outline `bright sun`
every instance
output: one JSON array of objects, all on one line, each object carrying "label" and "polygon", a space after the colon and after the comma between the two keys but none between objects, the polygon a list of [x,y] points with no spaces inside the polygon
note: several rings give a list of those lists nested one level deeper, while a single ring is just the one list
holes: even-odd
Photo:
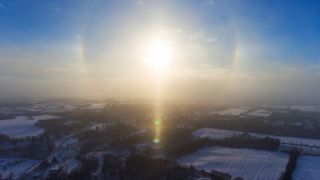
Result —
[{"label": "bright sun", "polygon": [[170,45],[168,41],[161,39],[156,39],[150,44],[147,50],[147,55],[146,60],[149,65],[157,71],[162,71],[166,70],[171,62],[172,51]]}]

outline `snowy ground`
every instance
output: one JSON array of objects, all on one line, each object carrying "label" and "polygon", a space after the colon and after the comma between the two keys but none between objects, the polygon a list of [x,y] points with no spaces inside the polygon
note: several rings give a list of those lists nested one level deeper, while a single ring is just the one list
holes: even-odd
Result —
[{"label": "snowy ground", "polygon": [[272,113],[273,112],[267,109],[272,109],[273,111],[280,112],[288,112],[288,110],[296,110],[304,112],[311,112],[320,113],[320,106],[302,105],[294,105],[290,106],[282,105],[277,105],[273,106],[261,106],[264,108],[253,110],[255,108],[245,107],[238,107],[229,108],[222,110],[214,111],[210,112],[211,114],[228,115],[236,116],[243,115],[245,114],[250,116],[265,117],[269,117]]},{"label": "snowy ground", "polygon": [[[106,103],[102,102],[98,102],[92,101],[93,102],[83,101],[76,102],[70,101],[56,101],[58,102],[52,101],[54,102],[47,102],[43,103],[39,102],[40,103],[34,103],[31,105],[19,107],[14,110],[16,110],[21,111],[43,113],[51,113],[68,112],[73,111],[77,109],[81,109],[99,111],[103,110],[106,106]],[[0,107],[0,114],[3,110],[5,112],[8,110]]]},{"label": "snowy ground", "polygon": [[295,106],[290,106],[290,109],[302,111],[307,112],[320,112],[320,108],[319,106],[315,106],[299,105],[293,105]]},{"label": "snowy ground", "polygon": [[211,128],[202,128],[197,130],[192,133],[193,137],[198,138],[202,138],[219,139],[223,139],[231,137],[235,135],[238,135],[243,133],[239,131],[237,131],[227,130]]},{"label": "snowy ground", "polygon": [[106,124],[104,123],[96,123],[87,128],[90,130],[97,130],[100,129],[98,130],[105,128],[106,126]]},{"label": "snowy ground", "polygon": [[57,161],[57,162],[56,166],[61,167],[65,172],[69,173],[76,168],[79,164],[79,163],[75,158],[78,154],[80,150],[79,147],[79,143],[77,138],[70,138],[60,144],[59,148],[53,154],[53,158],[54,156]]},{"label": "snowy ground", "polygon": [[88,106],[83,109],[92,110],[100,111],[105,108],[106,104],[107,103],[93,103]]},{"label": "snowy ground", "polygon": [[314,156],[307,156],[303,155],[298,158],[298,159],[296,168],[293,174],[293,180],[299,180],[303,179],[310,180],[316,180],[320,179],[320,157]]},{"label": "snowy ground", "polygon": [[[239,131],[225,130],[221,129],[209,128],[201,128],[203,129],[199,129],[193,132],[193,136],[196,138],[205,138],[218,139],[222,139],[226,138],[231,137],[234,135],[238,135],[243,133],[245,132]],[[263,134],[253,133],[247,133],[250,135],[256,137],[263,138],[268,137],[272,138],[276,138],[280,139],[281,143],[296,144],[313,145],[320,146],[320,140],[316,139],[301,138],[295,137],[278,136],[272,135]]]},{"label": "snowy ground", "polygon": [[269,117],[272,113],[271,111],[263,109],[258,109],[253,111],[252,111],[246,114],[250,116],[265,117]]},{"label": "snowy ground", "polygon": [[0,114],[6,114],[10,112],[10,109],[5,107],[0,107]]},{"label": "snowy ground", "polygon": [[29,118],[26,116],[17,116],[13,119],[3,120],[0,121],[0,133],[8,136],[12,138],[20,138],[28,136],[36,136],[42,133],[43,129],[39,127],[33,126],[40,120],[46,120],[59,118],[58,116],[48,115],[38,115],[36,116],[31,116],[33,117]]},{"label": "snowy ground", "polygon": [[285,170],[288,160],[288,156],[286,153],[265,151],[257,150],[241,149],[218,147],[209,147],[200,150],[190,155],[185,156],[177,160],[178,163],[185,165],[193,165],[198,169],[202,169],[206,171],[216,170],[222,172],[229,173],[233,177],[240,176],[247,180],[257,180],[255,179],[264,180],[274,180],[278,179]]},{"label": "snowy ground", "polygon": [[29,168],[33,166],[35,164],[39,162],[36,160],[27,159],[23,158],[1,158],[0,161],[0,179],[5,179],[10,177],[11,175],[12,179],[19,179],[19,176],[23,173]]},{"label": "snowy ground", "polygon": [[237,116],[242,114],[250,110],[252,108],[246,107],[241,107],[239,108],[229,108],[224,110],[218,111],[214,111],[210,113],[212,114],[227,115]]},{"label": "snowy ground", "polygon": [[62,112],[66,112],[74,110],[75,108],[74,106],[67,103],[49,102],[51,103],[36,103],[31,106],[17,108],[20,110],[23,110],[31,112],[36,112],[51,113]]}]

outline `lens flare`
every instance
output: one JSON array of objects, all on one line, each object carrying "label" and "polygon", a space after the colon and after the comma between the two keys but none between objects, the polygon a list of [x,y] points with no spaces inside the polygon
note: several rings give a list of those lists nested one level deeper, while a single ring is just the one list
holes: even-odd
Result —
[{"label": "lens flare", "polygon": [[160,143],[160,139],[159,138],[155,138],[154,137],[153,142],[156,144]]},{"label": "lens flare", "polygon": [[154,123],[155,136],[153,140],[154,143],[156,144],[160,143],[160,137],[161,133],[160,135],[161,129],[161,120],[159,119],[154,119],[153,123]]},{"label": "lens flare", "polygon": [[154,124],[157,126],[158,126],[162,123],[161,122],[159,119],[155,119],[157,120],[154,120]]}]

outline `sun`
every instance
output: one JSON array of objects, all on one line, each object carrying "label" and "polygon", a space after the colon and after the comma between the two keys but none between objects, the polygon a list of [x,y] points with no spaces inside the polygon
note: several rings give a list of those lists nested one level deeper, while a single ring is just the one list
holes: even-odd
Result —
[{"label": "sun", "polygon": [[171,62],[172,56],[172,50],[169,42],[163,39],[156,39],[151,42],[147,48],[146,59],[147,63],[156,71],[160,72],[166,70],[169,66]]}]

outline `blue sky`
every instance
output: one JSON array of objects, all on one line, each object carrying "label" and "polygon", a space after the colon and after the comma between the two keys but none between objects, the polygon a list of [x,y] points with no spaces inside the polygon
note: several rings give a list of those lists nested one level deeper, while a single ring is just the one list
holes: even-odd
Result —
[{"label": "blue sky", "polygon": [[159,9],[168,14],[165,20],[181,21],[185,18],[190,18],[194,20],[186,23],[192,26],[198,26],[204,29],[212,30],[216,25],[227,24],[233,21],[235,28],[241,31],[254,31],[258,38],[278,46],[284,51],[280,53],[286,56],[296,52],[291,56],[312,57],[317,57],[320,36],[318,35],[320,27],[319,15],[320,2],[308,0],[307,1],[291,0],[233,0],[229,1],[217,0],[207,1],[203,0],[175,1],[161,1],[156,3],[151,1],[140,1],[147,5],[141,8],[135,5],[138,1],[74,1],[70,0],[66,1],[24,1],[10,0],[6,1],[2,0],[0,7],[1,45],[13,44],[19,46],[35,41],[60,41],[73,39],[74,34],[81,33],[81,30],[86,30],[93,21],[101,21],[107,19],[114,21],[132,20],[135,21],[145,21],[149,24],[153,19],[152,9]]},{"label": "blue sky", "polygon": [[[25,45],[31,42],[38,42],[45,41],[49,43],[57,41],[71,41],[75,34],[88,30],[92,21],[100,22],[108,19],[117,26],[117,21],[145,21],[148,26],[156,15],[152,14],[154,9],[168,13],[163,21],[180,21],[191,26],[197,26],[205,30],[214,30],[215,26],[220,25],[226,25],[233,23],[234,28],[243,33],[250,34],[252,30],[258,39],[279,47],[282,51],[278,52],[279,57],[294,59],[300,58],[296,61],[309,62],[317,62],[320,36],[318,35],[320,27],[319,15],[320,1],[311,1],[277,0],[273,1],[265,0],[238,0],[224,1],[219,0],[207,1],[203,0],[175,1],[161,1],[156,3],[151,1],[142,1],[144,7],[134,4],[140,1],[47,1],[19,1],[13,0],[3,1],[0,1],[0,19],[1,46],[11,45],[16,46]],[[109,31],[121,31],[110,28]],[[189,17],[192,21],[188,22]]]},{"label": "blue sky", "polygon": [[[293,97],[304,97],[297,101],[312,99],[304,94],[317,95],[318,69],[320,65],[320,2],[309,0],[167,0],[160,1],[142,0],[97,0],[93,1],[75,0],[34,0],[30,1],[18,0],[0,0],[0,83],[4,85],[2,91],[4,96],[36,96],[40,93],[31,93],[38,88],[51,89],[39,96],[68,96],[75,93],[57,93],[62,89],[56,88],[57,84],[62,84],[79,89],[84,82],[94,84],[90,91],[108,92],[102,96],[120,96],[127,95],[127,91],[120,91],[118,95],[112,92],[136,86],[130,96],[136,96],[144,87],[135,84],[144,84],[141,61],[143,48],[152,37],[161,36],[169,40],[174,46],[173,50],[175,54],[173,75],[170,79],[172,84],[179,84],[175,89],[177,95],[179,88],[189,87],[184,80],[190,78],[203,89],[203,96],[198,99],[206,99],[211,91],[219,93],[228,92],[224,96],[233,97],[239,94],[243,94],[242,98],[234,98],[244,100],[246,91],[258,92],[255,97],[281,97],[285,94],[289,94],[282,99],[284,103]],[[208,82],[232,89],[237,89],[238,91],[208,86]],[[234,82],[225,85],[222,81],[229,81],[230,73]],[[183,93],[185,97],[189,97],[195,90]],[[309,88],[293,91],[297,87],[302,85]],[[84,92],[77,91],[77,95],[82,96]],[[287,88],[279,85],[286,84]],[[13,91],[9,89],[21,89]]]}]

